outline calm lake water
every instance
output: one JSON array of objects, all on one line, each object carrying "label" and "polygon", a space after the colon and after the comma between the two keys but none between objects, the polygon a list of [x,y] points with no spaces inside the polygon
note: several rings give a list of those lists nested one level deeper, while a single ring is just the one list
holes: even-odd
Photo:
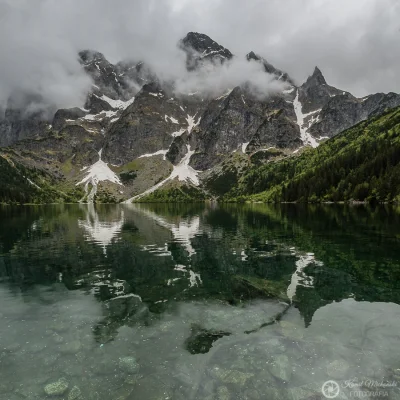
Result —
[{"label": "calm lake water", "polygon": [[298,206],[143,205],[82,206],[0,207],[0,400],[24,399],[113,400],[268,399],[380,398],[400,399],[400,209],[386,207]]}]

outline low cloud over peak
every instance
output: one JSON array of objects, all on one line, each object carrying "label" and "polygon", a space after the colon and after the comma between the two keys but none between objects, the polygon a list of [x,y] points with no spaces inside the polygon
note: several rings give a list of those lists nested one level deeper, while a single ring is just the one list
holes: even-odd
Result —
[{"label": "low cloud over peak", "polygon": [[166,80],[176,77],[182,90],[194,90],[197,84],[204,85],[204,74],[187,75],[185,55],[176,44],[190,31],[203,32],[237,56],[237,61],[210,72],[209,82],[216,87],[235,85],[245,75],[263,92],[265,88],[270,88],[271,81],[257,64],[245,62],[245,54],[252,50],[300,82],[306,79],[316,64],[322,69],[329,83],[360,96],[374,92],[400,91],[400,79],[397,72],[400,59],[398,50],[400,5],[394,0],[366,0],[361,3],[342,0],[289,0],[284,2],[276,0],[244,2],[240,0],[135,0],[118,0],[111,2],[104,0],[36,0],[0,0],[0,106],[5,106],[11,94],[24,91],[41,99],[43,104],[51,104],[58,108],[82,105],[92,82],[79,64],[77,53],[83,49],[93,49],[103,53],[113,63],[125,58],[145,61],[160,78]]}]

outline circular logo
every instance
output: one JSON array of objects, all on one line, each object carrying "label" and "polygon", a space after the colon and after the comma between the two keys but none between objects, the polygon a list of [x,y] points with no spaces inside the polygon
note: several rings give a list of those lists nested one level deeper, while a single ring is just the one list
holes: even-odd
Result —
[{"label": "circular logo", "polygon": [[338,383],[332,380],[329,380],[324,383],[322,387],[322,393],[326,398],[331,399],[335,398],[339,395],[340,389],[340,387]]}]

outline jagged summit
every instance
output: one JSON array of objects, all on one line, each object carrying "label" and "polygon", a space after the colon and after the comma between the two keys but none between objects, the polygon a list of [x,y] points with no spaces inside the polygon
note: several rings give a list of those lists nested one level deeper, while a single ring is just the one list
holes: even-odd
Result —
[{"label": "jagged summit", "polygon": [[254,51],[250,51],[246,56],[246,58],[248,61],[251,60],[260,61],[261,57],[257,55]]},{"label": "jagged summit", "polygon": [[312,75],[307,78],[306,84],[311,85],[321,85],[325,84],[326,85],[327,83],[320,69],[316,66]]},{"label": "jagged summit", "polygon": [[213,55],[218,54],[222,57],[230,59],[234,56],[230,51],[212,39],[208,36],[204,34],[195,32],[190,32],[181,40],[181,44],[184,49],[190,48],[201,54],[204,57],[213,54]]},{"label": "jagged summit", "polygon": [[257,54],[253,51],[251,51],[246,55],[246,59],[249,61],[253,61],[260,62],[263,64],[264,68],[267,73],[275,75],[277,80],[281,80],[289,83],[294,86],[295,86],[295,84],[291,77],[285,72],[280,70],[276,68],[265,59]]},{"label": "jagged summit", "polygon": [[101,62],[106,60],[105,56],[101,53],[93,50],[86,49],[81,51],[78,54],[80,59],[84,64],[87,63],[91,63],[97,61]]},{"label": "jagged summit", "polygon": [[195,32],[190,32],[180,41],[179,46],[187,55],[187,60],[186,62],[188,70],[193,70],[198,68],[209,62],[216,64],[222,64],[226,61],[232,59],[233,55],[230,51],[213,40],[208,36],[204,34]]}]

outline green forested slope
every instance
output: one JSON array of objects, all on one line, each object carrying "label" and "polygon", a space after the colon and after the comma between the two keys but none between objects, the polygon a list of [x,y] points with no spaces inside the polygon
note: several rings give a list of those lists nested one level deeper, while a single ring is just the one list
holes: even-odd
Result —
[{"label": "green forested slope", "polygon": [[317,149],[309,149],[297,157],[290,157],[284,160],[269,163],[260,167],[252,167],[241,177],[236,185],[224,196],[222,200],[257,200],[271,202],[287,201],[292,202],[345,201],[355,200],[360,201],[400,201],[400,107],[388,111],[381,115],[363,122],[351,128],[322,144]]},{"label": "green forested slope", "polygon": [[17,203],[21,204],[28,203],[34,203],[41,204],[46,203],[77,202],[83,196],[83,192],[81,188],[67,187],[63,191],[62,182],[57,182],[50,176],[44,172],[36,169],[27,167],[5,155],[0,154],[0,203],[7,203],[5,204]]}]

